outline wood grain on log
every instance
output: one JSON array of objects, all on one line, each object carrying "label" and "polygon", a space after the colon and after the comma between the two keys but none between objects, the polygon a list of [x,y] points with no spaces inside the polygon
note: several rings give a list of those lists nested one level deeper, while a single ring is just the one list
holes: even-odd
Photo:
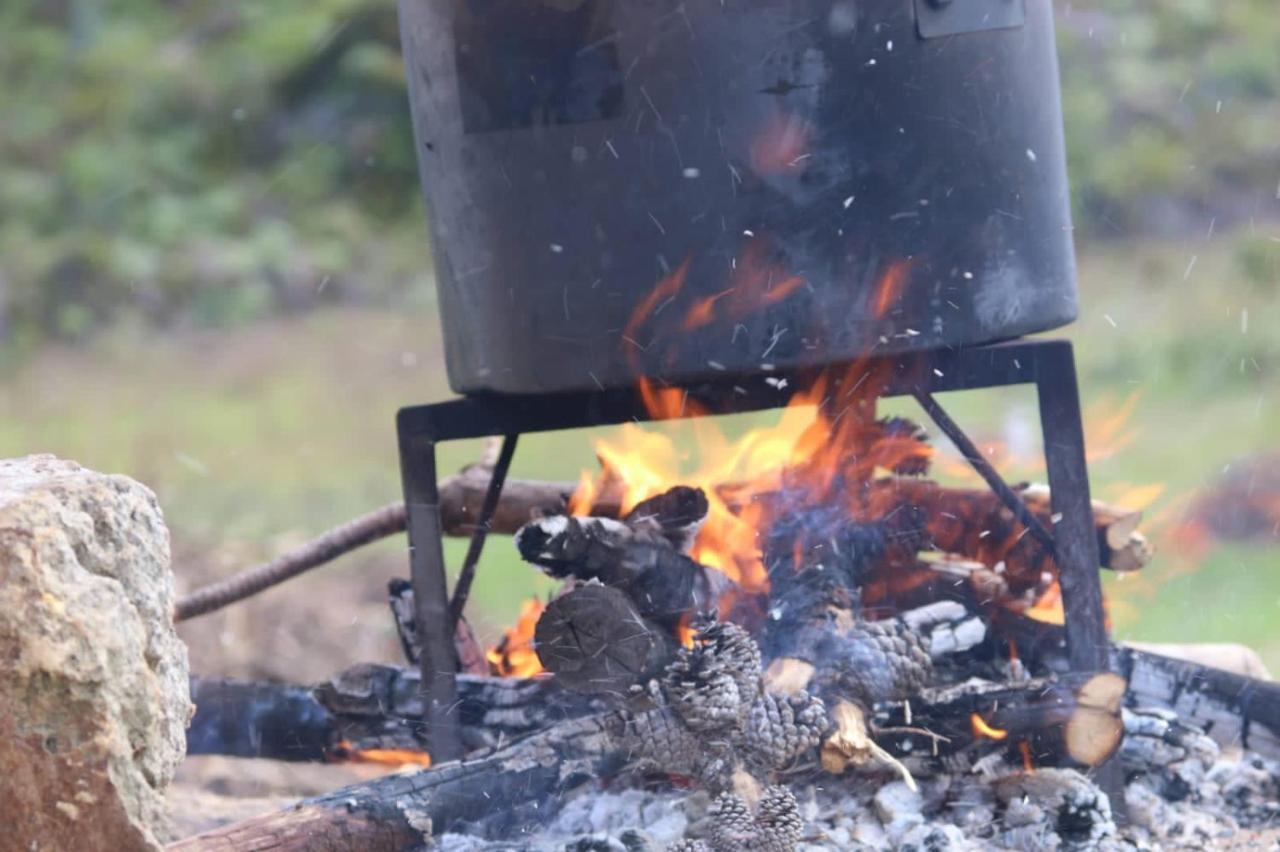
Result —
[{"label": "wood grain on log", "polygon": [[537,623],[535,640],[539,661],[568,689],[587,694],[624,694],[630,686],[656,674],[672,659],[678,646],[672,631],[645,619],[620,589],[589,583],[551,600]]}]

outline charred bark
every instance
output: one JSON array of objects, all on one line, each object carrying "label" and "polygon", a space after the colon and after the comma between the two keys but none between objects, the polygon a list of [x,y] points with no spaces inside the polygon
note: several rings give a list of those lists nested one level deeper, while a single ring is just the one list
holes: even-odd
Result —
[{"label": "charred bark", "polygon": [[[187,734],[189,754],[215,754],[294,761],[336,760],[353,752],[372,750],[426,751],[424,707],[418,670],[367,664],[356,666],[315,687],[192,677],[192,696],[197,709]],[[603,711],[607,702],[567,692],[549,678],[518,679],[461,675],[458,682],[463,740],[472,748],[491,747],[497,743],[519,738],[550,724]]]},{"label": "charred bark", "polygon": [[355,849],[378,852],[430,846],[432,836],[502,812],[519,813],[518,806],[533,801],[552,803],[560,794],[592,777],[608,777],[621,765],[605,725],[606,715],[563,722],[478,759],[451,763],[412,774],[390,775],[303,801],[288,810],[261,816],[171,844],[170,850],[236,852],[269,848],[274,850]]},{"label": "charred bark", "polygon": [[669,627],[690,610],[706,607],[714,598],[718,572],[704,567],[676,549],[664,535],[654,530],[637,528],[621,521],[596,517],[572,517],[563,515],[529,522],[516,535],[516,545],[522,558],[539,567],[550,576],[561,579],[594,580],[623,591],[631,600],[641,615]]},{"label": "charred bark", "polygon": [[[1280,683],[1260,679],[1112,643],[1110,654],[1112,669],[1130,682],[1125,704],[1131,708],[1152,707],[1175,711],[1181,720],[1201,728],[1220,746],[1246,748],[1270,759],[1280,759]],[[1021,661],[1032,671],[1065,671],[1068,667],[1065,646],[1065,632],[1062,627],[1006,612],[996,612],[993,623],[997,634],[1016,644]]]},{"label": "charred bark", "polygon": [[553,673],[561,684],[577,693],[623,695],[630,686],[655,675],[673,658],[678,646],[672,631],[644,618],[621,590],[589,583],[551,600],[538,622],[535,637],[538,657],[544,668]]},{"label": "charred bark", "polygon": [[901,758],[925,756],[932,761],[996,741],[1014,749],[1020,741],[1026,743],[1038,764],[1070,762],[1095,767],[1114,754],[1125,732],[1120,712],[1126,684],[1122,678],[1112,673],[1071,673],[1054,678],[1030,680],[1015,684],[974,681],[947,688],[923,690],[907,702],[879,704],[874,720],[875,728],[885,732],[877,738],[883,747]]}]

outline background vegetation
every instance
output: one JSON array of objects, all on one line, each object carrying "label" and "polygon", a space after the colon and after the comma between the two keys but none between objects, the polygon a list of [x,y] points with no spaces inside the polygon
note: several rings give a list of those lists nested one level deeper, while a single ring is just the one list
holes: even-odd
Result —
[{"label": "background vegetation", "polygon": [[[51,451],[140,478],[158,491],[171,523],[180,582],[188,586],[224,574],[398,495],[392,420],[397,406],[446,397],[392,0],[202,3],[179,0],[12,0],[0,5],[0,356],[0,454]],[[1273,0],[1081,0],[1056,4],[1085,314],[1070,330],[1081,357],[1096,493],[1150,503],[1151,528],[1164,553],[1145,577],[1113,588],[1118,628],[1146,638],[1247,640],[1280,668],[1280,578],[1276,534],[1244,541],[1186,541],[1187,508],[1230,470],[1264,470],[1260,454],[1278,451],[1280,338],[1280,21]],[[387,577],[405,572],[402,540],[346,559],[311,578],[186,628],[199,669],[320,678],[346,662],[396,655],[381,601]],[[995,452],[1019,445],[1035,415],[1029,399],[971,394],[950,404]],[[506,621],[539,582],[495,543],[476,591],[489,629]],[[561,435],[523,441],[516,469],[528,475],[570,477],[593,460],[589,439]],[[1012,476],[1037,477],[1034,446],[1001,458]],[[476,457],[476,446],[458,446],[442,460],[445,471]]]}]

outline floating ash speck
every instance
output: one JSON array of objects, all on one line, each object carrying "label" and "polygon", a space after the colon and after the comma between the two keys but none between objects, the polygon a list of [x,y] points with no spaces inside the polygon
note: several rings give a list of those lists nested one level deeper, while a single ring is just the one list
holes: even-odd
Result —
[{"label": "floating ash speck", "polygon": [[1037,162],[1037,156],[1033,149],[1029,148],[1025,152],[1028,160],[1033,163]]},{"label": "floating ash speck", "polygon": [[695,167],[685,167],[682,172],[683,177],[687,179],[696,179],[700,177],[700,170]]},{"label": "floating ash speck", "polygon": [[564,247],[560,244],[556,243],[550,243],[549,246],[551,252],[557,254],[564,252]]}]

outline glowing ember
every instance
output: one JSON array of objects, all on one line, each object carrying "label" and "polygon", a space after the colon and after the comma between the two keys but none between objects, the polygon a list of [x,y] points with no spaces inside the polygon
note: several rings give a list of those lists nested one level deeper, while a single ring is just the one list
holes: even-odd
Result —
[{"label": "glowing ember", "polygon": [[544,671],[534,648],[534,634],[538,620],[545,608],[545,604],[536,597],[525,601],[515,625],[509,628],[503,638],[485,654],[493,674],[514,677],[531,677]]},{"label": "glowing ember", "polygon": [[974,737],[980,739],[989,739],[995,741],[1000,741],[1005,739],[1008,735],[1007,731],[990,726],[979,714],[975,712],[971,716],[971,726]]},{"label": "glowing ember", "polygon": [[342,741],[335,750],[333,755],[336,760],[359,763],[368,763],[399,767],[408,765],[426,767],[430,767],[432,763],[429,753],[423,751],[404,749],[358,749],[346,741]]}]

